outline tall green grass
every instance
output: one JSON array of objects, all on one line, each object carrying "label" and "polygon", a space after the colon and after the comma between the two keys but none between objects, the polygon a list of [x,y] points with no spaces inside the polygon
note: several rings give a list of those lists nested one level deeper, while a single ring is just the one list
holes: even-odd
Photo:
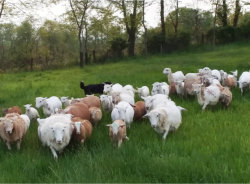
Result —
[{"label": "tall green grass", "polygon": [[[250,95],[249,91],[241,97],[239,89],[233,89],[233,101],[231,106],[227,109],[220,105],[208,108],[205,112],[201,112],[201,107],[195,98],[182,99],[174,95],[170,97],[179,105],[189,110],[183,113],[183,119],[182,124],[176,132],[170,133],[165,141],[151,128],[148,120],[134,122],[128,132],[129,141],[125,142],[120,149],[114,148],[109,140],[108,129],[105,125],[111,122],[110,114],[105,113],[103,118],[98,127],[94,129],[92,137],[86,141],[84,146],[76,144],[69,145],[59,157],[58,161],[55,161],[49,149],[41,145],[37,135],[37,122],[33,121],[30,128],[21,145],[21,150],[17,151],[14,144],[9,152],[2,140],[0,144],[0,182],[231,182],[250,182],[250,120]],[[162,73],[163,68],[170,67],[173,71],[180,70],[184,72],[195,72],[199,69],[206,66],[227,71],[238,69],[240,73],[250,69],[250,44],[234,44],[207,51],[184,52],[161,56],[151,56],[147,58],[137,58],[109,64],[88,66],[83,69],[73,68],[57,70],[0,74],[0,108],[16,105],[22,106],[24,111],[23,105],[29,103],[35,104],[35,98],[39,96],[64,96],[83,97],[83,92],[78,85],[82,79],[86,84],[107,81],[118,82],[124,85],[131,84],[136,87],[146,85],[151,88],[151,84],[156,81],[166,81],[166,77]]]}]

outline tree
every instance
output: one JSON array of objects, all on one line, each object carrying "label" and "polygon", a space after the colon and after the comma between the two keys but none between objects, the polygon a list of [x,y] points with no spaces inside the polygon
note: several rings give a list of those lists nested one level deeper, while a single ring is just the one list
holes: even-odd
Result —
[{"label": "tree", "polygon": [[175,11],[175,21],[172,15],[170,13],[169,16],[170,14],[170,19],[173,25],[174,29],[174,33],[177,34],[178,32],[179,18],[179,0],[176,0],[176,5],[174,13]]},{"label": "tree", "polygon": [[0,0],[0,18],[1,18],[5,4],[5,0]]},{"label": "tree", "polygon": [[71,13],[73,16],[74,21],[77,26],[78,32],[79,49],[79,53],[80,67],[83,67],[85,64],[84,59],[84,55],[86,60],[87,51],[85,47],[85,54],[84,51],[84,46],[86,46],[86,41],[85,39],[85,44],[83,43],[84,39],[84,37],[87,34],[84,35],[84,28],[86,32],[87,25],[86,17],[86,13],[88,9],[89,9],[91,5],[91,1],[89,0],[79,0],[81,1],[75,0],[69,0],[70,5],[71,9]]},{"label": "tree", "polygon": [[123,16],[123,22],[125,25],[126,32],[128,36],[128,55],[130,56],[134,56],[135,54],[135,47],[136,35],[138,31],[139,26],[142,18],[142,11],[138,11],[139,7],[141,7],[142,2],[138,0],[128,1],[124,0],[118,1],[114,0],[110,0],[108,1],[112,3],[122,12]]},{"label": "tree", "polygon": [[162,39],[161,46],[161,52],[165,51],[163,52],[165,52],[166,36],[166,26],[164,13],[165,9],[164,0],[160,0],[160,10],[161,26],[161,35]]},{"label": "tree", "polygon": [[222,0],[222,4],[219,3],[219,0],[218,2],[216,6],[217,6],[216,9],[217,11],[216,12],[218,19],[219,22],[218,23],[224,27],[226,27],[228,24],[227,17],[228,19],[228,6],[226,0]]},{"label": "tree", "polygon": [[240,0],[235,0],[235,7],[234,16],[233,23],[233,27],[237,27],[240,13],[241,9],[240,2]]}]

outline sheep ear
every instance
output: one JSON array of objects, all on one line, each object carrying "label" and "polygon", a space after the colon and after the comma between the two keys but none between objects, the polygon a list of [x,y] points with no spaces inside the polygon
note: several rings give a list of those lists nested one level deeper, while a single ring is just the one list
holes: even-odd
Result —
[{"label": "sheep ear", "polygon": [[149,117],[149,114],[145,114],[142,118],[145,118]]},{"label": "sheep ear", "polygon": [[147,98],[142,96],[140,97],[144,100]]},{"label": "sheep ear", "polygon": [[112,124],[107,124],[106,126],[110,127]]},{"label": "sheep ear", "polygon": [[137,107],[135,105],[131,104],[129,104],[133,107]]}]

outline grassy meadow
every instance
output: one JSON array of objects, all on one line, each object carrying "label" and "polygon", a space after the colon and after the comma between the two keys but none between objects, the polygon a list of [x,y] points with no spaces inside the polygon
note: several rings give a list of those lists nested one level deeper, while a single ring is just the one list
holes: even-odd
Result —
[{"label": "grassy meadow", "polygon": [[[228,110],[220,105],[208,106],[205,112],[201,112],[201,107],[195,98],[182,99],[174,95],[170,97],[179,105],[189,110],[182,113],[183,120],[179,129],[175,133],[170,133],[165,142],[151,127],[147,119],[133,123],[131,129],[127,130],[130,140],[125,142],[120,149],[114,148],[109,140],[108,129],[105,125],[111,123],[110,114],[104,113],[103,118],[98,127],[94,129],[92,137],[86,141],[84,146],[76,144],[69,145],[59,157],[58,161],[54,160],[49,148],[41,145],[37,135],[37,122],[33,121],[29,130],[22,143],[20,152],[16,150],[16,145],[12,146],[12,150],[8,151],[6,145],[0,140],[0,182],[92,182],[195,182],[250,182],[250,94],[248,90],[242,97],[238,88],[233,90],[233,101]],[[240,74],[245,71],[250,69],[250,43],[229,45],[218,47],[214,50],[181,52],[168,55],[133,58],[124,60],[119,62],[88,66],[83,69],[77,67],[55,70],[0,74],[0,108],[16,105],[22,106],[28,103],[35,105],[35,98],[39,96],[47,97],[52,96],[67,96],[80,97],[84,95],[79,85],[81,79],[87,84],[108,81],[117,82],[123,84],[131,84],[135,87],[146,85],[151,88],[154,81],[167,81],[166,76],[162,74],[163,68],[170,67],[173,71],[181,70],[185,73],[190,72],[196,72],[200,68],[207,66],[213,69],[222,69],[227,72],[238,69]]]}]

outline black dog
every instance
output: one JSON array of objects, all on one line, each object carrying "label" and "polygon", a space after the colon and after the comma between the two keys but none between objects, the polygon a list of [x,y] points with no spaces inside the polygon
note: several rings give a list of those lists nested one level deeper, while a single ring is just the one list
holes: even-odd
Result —
[{"label": "black dog", "polygon": [[83,81],[81,81],[80,84],[80,88],[84,90],[85,95],[98,94],[103,94],[104,86],[106,84],[113,84],[110,82],[104,82],[100,84],[92,84],[85,86]]}]

